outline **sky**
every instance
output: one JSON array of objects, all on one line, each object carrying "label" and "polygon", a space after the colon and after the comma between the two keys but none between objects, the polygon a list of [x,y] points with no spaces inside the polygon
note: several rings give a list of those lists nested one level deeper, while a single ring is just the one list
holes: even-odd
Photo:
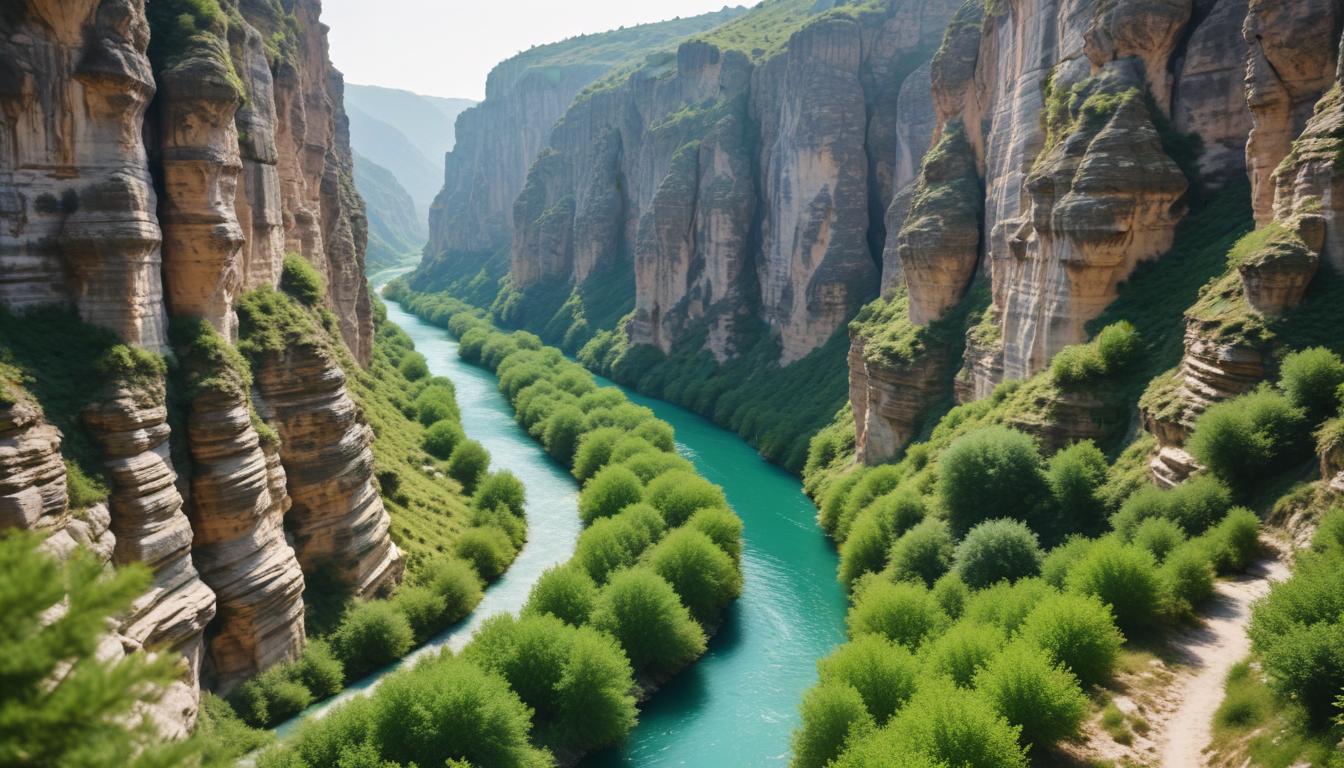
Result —
[{"label": "sky", "polygon": [[322,20],[330,27],[331,58],[348,82],[401,88],[426,95],[483,99],[487,72],[497,63],[536,44],[554,42],[576,35],[717,10],[727,5],[754,5],[756,0],[323,0]]}]

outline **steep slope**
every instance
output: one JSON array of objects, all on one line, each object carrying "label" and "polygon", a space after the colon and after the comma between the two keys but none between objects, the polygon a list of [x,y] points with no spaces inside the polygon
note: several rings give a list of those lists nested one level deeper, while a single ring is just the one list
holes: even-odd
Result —
[{"label": "steep slope", "polygon": [[357,190],[365,203],[369,225],[369,238],[366,256],[366,268],[370,274],[389,267],[397,266],[417,257],[426,240],[427,234],[424,221],[418,216],[415,202],[410,195],[399,183],[395,174],[356,152],[354,156],[354,178]]},{"label": "steep slope", "polygon": [[[293,503],[312,507],[311,478],[320,474],[330,485],[367,493],[372,470],[357,463],[333,466],[328,457],[285,446],[255,413],[246,367],[231,346],[240,328],[235,304],[243,294],[294,279],[286,259],[313,275],[307,300],[330,312],[332,338],[360,362],[371,357],[372,316],[364,275],[365,209],[354,189],[341,77],[330,66],[318,0],[94,0],[77,4],[27,0],[0,13],[0,275],[0,366],[5,372],[4,493],[2,526],[52,531],[48,546],[58,553],[81,541],[116,563],[145,562],[155,579],[117,630],[121,653],[154,646],[184,655],[182,689],[164,701],[163,731],[179,734],[194,722],[200,681],[224,689],[302,651],[305,639],[301,594],[311,570],[289,545],[282,526]],[[339,364],[310,359],[283,422],[311,420],[345,393]],[[386,513],[365,504],[383,521],[363,540],[336,545],[338,558],[376,548],[389,578],[350,575],[350,589],[370,591],[394,579],[399,555],[386,533]],[[319,437],[367,454],[370,435],[349,429]]]}]

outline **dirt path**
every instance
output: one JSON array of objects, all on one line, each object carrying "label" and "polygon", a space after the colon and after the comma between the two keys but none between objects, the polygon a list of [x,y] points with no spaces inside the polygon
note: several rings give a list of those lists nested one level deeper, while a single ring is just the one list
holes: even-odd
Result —
[{"label": "dirt path", "polygon": [[1171,692],[1177,704],[1169,716],[1154,724],[1162,731],[1154,738],[1161,746],[1161,767],[1166,768],[1193,768],[1204,764],[1202,753],[1211,741],[1213,717],[1223,698],[1225,678],[1231,667],[1250,654],[1250,641],[1246,633],[1252,603],[1267,593],[1273,583],[1287,578],[1289,571],[1283,560],[1276,557],[1261,560],[1252,565],[1247,574],[1237,579],[1218,582],[1215,596],[1204,614],[1205,620],[1200,626],[1173,638],[1172,645],[1187,671],[1179,676]]}]

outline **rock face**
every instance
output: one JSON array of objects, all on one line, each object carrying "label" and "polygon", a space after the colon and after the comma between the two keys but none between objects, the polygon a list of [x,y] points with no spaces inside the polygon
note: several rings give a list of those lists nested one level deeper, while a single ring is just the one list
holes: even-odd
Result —
[{"label": "rock face", "polygon": [[850,376],[850,396],[856,427],[856,457],[859,462],[873,465],[887,461],[896,456],[914,437],[928,403],[937,397],[951,366],[950,354],[932,355],[913,364],[891,365],[868,359],[865,342],[861,335],[852,334],[848,361]]},{"label": "rock face", "polygon": [[355,596],[374,596],[399,582],[404,564],[388,533],[390,522],[373,477],[372,430],[345,388],[345,375],[333,354],[314,341],[295,343],[282,352],[269,354],[255,372],[261,417],[275,426],[281,440],[280,455],[292,504],[286,520],[301,567],[308,574],[326,571],[348,585]]},{"label": "rock face", "polygon": [[822,345],[880,288],[886,213],[893,198],[913,180],[918,159],[929,145],[931,107],[924,87],[928,62],[957,3],[953,0],[921,0],[852,13],[826,13],[823,5],[776,50],[736,50],[711,38],[682,42],[674,56],[651,57],[644,66],[605,87],[580,96],[557,123],[513,207],[511,285],[525,296],[533,287],[601,280],[615,292],[633,295],[634,317],[627,327],[631,342],[667,350],[693,336],[721,362],[739,352],[739,321],[748,318],[764,323],[779,345],[779,364],[788,365]]},{"label": "rock face", "polygon": [[[123,342],[158,352],[169,350],[167,317],[201,317],[230,342],[236,334],[235,300],[245,291],[278,285],[285,253],[296,253],[315,265],[327,281],[326,305],[354,359],[367,362],[371,353],[371,309],[364,276],[365,223],[362,203],[353,188],[341,76],[331,68],[318,0],[220,0],[222,14],[179,15],[144,0],[17,0],[0,11],[0,304],[15,311],[53,302],[75,308],[86,321],[112,330]],[[277,397],[296,445],[318,441],[287,453],[261,441],[251,418],[248,389],[200,393],[184,402],[182,452],[169,453],[169,405],[163,381],[118,385],[84,411],[82,428],[98,448],[112,493],[106,505],[70,512],[61,434],[21,389],[0,397],[0,528],[20,527],[49,533],[45,546],[59,555],[83,544],[114,565],[142,561],[154,571],[154,585],[132,605],[112,641],[125,653],[149,646],[168,648],[186,658],[184,681],[165,697],[159,724],[170,736],[185,733],[195,719],[200,676],[222,691],[303,649],[303,571],[284,534],[291,494],[302,518],[358,525],[360,592],[387,585],[400,575],[382,507],[369,481],[368,434],[330,361],[294,374],[325,386],[315,403],[333,409],[307,433],[291,392]]]},{"label": "rock face", "polygon": [[87,321],[111,329],[127,340],[160,351],[166,344],[166,322],[160,273],[160,229],[156,214],[156,200],[141,137],[141,122],[156,88],[146,52],[149,35],[141,0],[67,3],[59,0],[24,0],[0,13],[0,211],[0,300],[7,306],[21,308],[50,303],[72,304]]}]

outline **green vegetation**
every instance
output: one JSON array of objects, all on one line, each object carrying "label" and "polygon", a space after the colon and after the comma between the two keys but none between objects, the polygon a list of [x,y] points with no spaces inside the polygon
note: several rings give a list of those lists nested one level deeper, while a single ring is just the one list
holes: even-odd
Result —
[{"label": "green vegetation", "polygon": [[1211,406],[1198,420],[1187,444],[1187,449],[1225,483],[1246,490],[1259,479],[1299,457],[1299,452],[1306,446],[1305,413],[1282,394],[1267,388],[1261,388],[1243,396]]},{"label": "green vegetation", "polygon": [[1024,523],[1010,518],[983,522],[971,529],[957,546],[955,556],[955,567],[958,575],[965,584],[974,589],[986,587],[1000,581],[1014,581],[1038,574],[1043,556],[1036,534]]},{"label": "green vegetation", "polygon": [[315,307],[321,304],[326,294],[325,284],[317,269],[299,254],[287,254],[283,259],[280,285],[281,289],[307,307]]},{"label": "green vegetation", "polygon": [[104,578],[103,567],[90,553],[81,550],[62,564],[38,550],[38,538],[12,532],[0,538],[0,570],[6,575],[0,603],[0,653],[6,661],[0,710],[5,736],[0,742],[0,764],[33,766],[148,767],[186,764],[201,754],[203,748],[198,739],[171,745],[158,744],[157,732],[139,707],[156,702],[165,687],[179,676],[175,660],[170,654],[154,658],[136,653],[116,661],[104,661],[95,653],[111,616],[122,613],[150,585],[151,575],[142,565],[123,568]]}]

